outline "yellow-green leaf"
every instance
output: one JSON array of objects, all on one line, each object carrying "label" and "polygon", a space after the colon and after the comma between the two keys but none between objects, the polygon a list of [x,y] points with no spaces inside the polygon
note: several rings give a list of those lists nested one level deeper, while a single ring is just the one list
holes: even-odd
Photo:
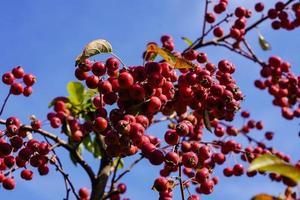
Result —
[{"label": "yellow-green leaf", "polygon": [[173,67],[177,69],[181,69],[194,68],[196,67],[196,65],[189,61],[183,58],[177,57],[170,52],[169,50],[162,48],[158,47],[156,44],[152,43],[150,43],[147,47],[147,52],[150,52],[155,53],[159,55],[164,58],[165,61]]},{"label": "yellow-green leaf", "polygon": [[278,200],[280,199],[273,196],[267,194],[261,193],[263,194],[259,194],[251,198],[251,200]]},{"label": "yellow-green leaf", "polygon": [[277,173],[284,176],[289,178],[296,182],[299,182],[300,178],[300,169],[288,163],[274,155],[270,154],[265,154],[261,156],[260,156],[252,161],[248,170],[250,171],[254,171],[256,170],[266,172],[270,172]]},{"label": "yellow-green leaf", "polygon": [[212,132],[211,127],[212,129],[209,117],[209,112],[206,110],[204,110],[203,115],[204,124],[206,128],[209,132]]},{"label": "yellow-green leaf", "polygon": [[181,37],[182,40],[189,46],[191,46],[193,43],[189,38],[185,37]]},{"label": "yellow-green leaf", "polygon": [[98,39],[92,41],[85,46],[82,53],[81,54],[77,56],[76,61],[76,66],[80,63],[84,61],[86,59],[95,55],[103,53],[110,53],[113,51],[112,48],[111,44],[107,41],[103,39]]},{"label": "yellow-green leaf", "polygon": [[81,104],[84,99],[84,86],[79,82],[74,82],[72,81],[67,84],[67,90],[69,94],[69,96],[68,98],[73,105],[77,105]]},{"label": "yellow-green leaf", "polygon": [[260,33],[259,35],[259,43],[261,47],[264,51],[270,50],[271,46],[270,45]]}]

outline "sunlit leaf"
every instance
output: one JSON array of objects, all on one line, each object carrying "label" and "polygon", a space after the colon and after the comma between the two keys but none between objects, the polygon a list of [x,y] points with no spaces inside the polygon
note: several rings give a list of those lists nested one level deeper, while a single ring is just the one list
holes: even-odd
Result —
[{"label": "sunlit leaf", "polygon": [[113,166],[116,166],[118,163],[118,169],[120,169],[124,168],[124,160],[120,158],[119,165],[118,162],[119,158],[115,159],[113,162]]},{"label": "sunlit leaf", "polygon": [[262,194],[255,195],[255,196],[250,199],[252,200],[280,200],[280,199],[270,195],[262,193]]},{"label": "sunlit leaf", "polygon": [[84,98],[84,86],[79,82],[71,82],[73,81],[69,82],[67,86],[67,90],[69,94],[69,97],[68,97],[70,101],[73,105],[76,105],[81,104]]},{"label": "sunlit leaf", "polygon": [[274,155],[270,154],[265,154],[261,156],[260,156],[252,161],[249,168],[249,171],[254,171],[256,170],[266,172],[271,172],[280,174],[289,178],[296,182],[299,182],[300,178],[300,169],[288,163]]},{"label": "sunlit leaf", "polygon": [[95,55],[103,53],[110,53],[113,51],[112,48],[111,44],[107,41],[103,39],[98,39],[92,41],[86,45],[82,53],[78,56],[77,55],[76,62],[76,66],[80,63],[84,61],[86,59]]},{"label": "sunlit leaf", "polygon": [[209,112],[206,110],[204,110],[203,115],[204,124],[206,128],[209,132],[212,132],[211,125],[209,117]]},{"label": "sunlit leaf", "polygon": [[195,68],[196,66],[196,65],[189,61],[183,58],[177,57],[170,52],[169,50],[162,48],[158,47],[156,44],[152,43],[150,43],[147,47],[147,52],[154,53],[158,54],[159,55],[168,63],[173,67],[177,69],[182,69]]},{"label": "sunlit leaf", "polygon": [[266,51],[269,50],[270,50],[271,46],[270,45],[260,33],[259,36],[259,43],[262,49]]},{"label": "sunlit leaf", "polygon": [[182,40],[189,46],[191,46],[193,43],[189,38],[185,37],[181,37]]}]

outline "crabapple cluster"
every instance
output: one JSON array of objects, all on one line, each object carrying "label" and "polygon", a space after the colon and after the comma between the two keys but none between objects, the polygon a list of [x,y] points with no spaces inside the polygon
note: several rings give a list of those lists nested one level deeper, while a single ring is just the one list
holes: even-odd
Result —
[{"label": "crabapple cluster", "polygon": [[[0,181],[4,189],[10,190],[14,189],[16,184],[12,173],[13,172],[18,170],[22,171],[20,173],[21,178],[28,181],[32,179],[34,174],[32,170],[29,169],[29,167],[36,168],[41,176],[48,174],[49,170],[50,157],[49,153],[51,149],[51,147],[48,143],[43,141],[39,141],[35,139],[28,139],[28,134],[31,134],[27,128],[23,127],[20,121],[17,117],[9,117],[5,122],[6,130],[1,131],[0,146]],[[40,128],[36,122],[32,122],[36,125],[31,128]]]},{"label": "crabapple cluster", "polygon": [[267,89],[269,93],[274,97],[273,101],[273,105],[281,107],[282,115],[285,118],[291,120],[295,117],[297,118],[300,117],[299,99],[300,91],[299,87],[300,83],[299,82],[300,78],[291,71],[291,66],[289,62],[283,61],[280,57],[276,56],[271,56],[269,59],[267,64],[261,69],[260,74],[263,80],[256,80],[254,83],[257,88],[262,89]]},{"label": "crabapple cluster", "polygon": [[[275,30],[281,29],[292,30],[300,26],[300,3],[298,2],[294,3],[291,7],[293,9],[287,9],[286,10],[284,2],[279,1],[275,4],[274,8],[270,8],[267,13],[269,18],[272,19],[271,27]],[[262,3],[256,5],[255,9],[262,10],[263,8]]]},{"label": "crabapple cluster", "polygon": [[[32,93],[32,87],[36,81],[36,79],[34,75],[32,74],[26,74],[24,70],[21,66],[16,66],[18,67],[13,68],[11,72],[7,72],[2,75],[2,82],[5,84],[10,86],[10,94],[17,95],[23,94],[23,95],[27,97],[31,95]],[[23,81],[18,81],[16,80],[20,79]]]},{"label": "crabapple cluster", "polygon": [[[181,54],[173,52],[198,66],[194,69],[184,69],[176,70],[166,62],[157,62],[151,61],[147,54],[145,66],[133,66],[120,68],[120,62],[114,58],[109,58],[104,62],[99,61],[93,62],[86,60],[78,65],[75,71],[75,75],[78,80],[84,81],[89,89],[97,89],[100,95],[93,96],[91,100],[96,110],[85,123],[90,125],[82,127],[85,131],[89,127],[89,132],[92,131],[103,136],[106,147],[106,155],[113,157],[123,157],[135,154],[140,150],[143,156],[148,159],[151,164],[156,165],[164,164],[158,183],[154,184],[154,188],[160,192],[161,199],[171,198],[172,194],[170,181],[166,177],[172,172],[178,171],[179,167],[183,164],[185,173],[193,174],[192,170],[198,169],[208,161],[211,155],[210,148],[198,142],[202,137],[205,120],[210,121],[214,119],[232,121],[235,113],[239,109],[243,96],[232,76],[235,70],[235,66],[227,60],[221,60],[216,66],[208,61],[206,53],[190,50]],[[175,113],[182,118],[175,118],[176,122],[166,133],[164,138],[169,148],[162,147],[162,143],[158,136],[154,136],[146,133],[147,128],[156,122],[153,117],[159,113],[171,118]],[[201,185],[199,191],[205,194],[211,193],[214,185],[219,181],[216,177],[209,178],[208,167],[207,169],[207,178],[200,178],[200,171],[197,176]],[[161,38],[163,48],[173,51],[174,46],[172,37],[166,35]],[[115,105],[108,115],[105,105]],[[58,112],[58,104],[56,100],[53,108]],[[216,158],[220,164],[222,160],[216,154]],[[69,123],[72,131],[73,124]],[[186,112],[191,113],[185,117]],[[192,195],[189,199],[195,199]],[[173,146],[175,150],[171,150]]]}]

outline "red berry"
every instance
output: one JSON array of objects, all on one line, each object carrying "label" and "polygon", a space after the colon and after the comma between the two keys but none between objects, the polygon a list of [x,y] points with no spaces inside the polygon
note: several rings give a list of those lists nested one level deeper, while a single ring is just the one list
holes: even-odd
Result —
[{"label": "red berry", "polygon": [[113,57],[106,60],[106,67],[110,70],[114,71],[118,69],[120,64],[119,60]]},{"label": "red berry", "polygon": [[213,31],[214,36],[218,37],[222,37],[224,34],[224,32],[222,28],[220,27],[216,27]]},{"label": "red berry", "polygon": [[2,75],[2,82],[8,85],[10,85],[14,82],[15,78],[13,74],[9,72],[8,72]]},{"label": "red berry", "polygon": [[10,92],[15,95],[19,95],[23,93],[24,89],[21,83],[14,83],[11,85]]},{"label": "red berry", "polygon": [[24,82],[26,86],[32,86],[36,81],[36,77],[34,75],[30,74],[26,74],[25,76],[24,74],[23,81]]},{"label": "red berry", "polygon": [[21,178],[23,178],[25,180],[32,180],[33,176],[33,172],[31,170],[25,169],[23,170],[22,170],[21,174]]},{"label": "red berry", "polygon": [[257,3],[255,5],[255,10],[258,12],[262,12],[264,9],[264,4],[261,2]]},{"label": "red berry", "polygon": [[102,117],[97,117],[94,122],[94,126],[96,131],[102,132],[103,131],[107,128],[108,124],[106,119]]},{"label": "red berry", "polygon": [[88,188],[84,187],[82,188],[80,188],[78,193],[81,198],[89,198],[89,192]]},{"label": "red berry", "polygon": [[13,190],[14,189],[16,184],[14,179],[12,178],[5,178],[2,183],[3,187],[4,188],[8,190]]},{"label": "red berry", "polygon": [[26,87],[25,87],[23,91],[23,95],[26,97],[30,96],[32,93],[33,92],[32,87],[28,86]]},{"label": "red berry", "polygon": [[95,62],[92,67],[92,71],[94,75],[99,76],[103,76],[106,72],[106,67],[104,63],[99,61],[97,62]]},{"label": "red berry", "polygon": [[154,182],[153,188],[159,192],[160,192],[164,191],[168,189],[168,180],[164,177],[161,177],[157,178]]},{"label": "red berry", "polygon": [[129,88],[132,84],[133,86],[134,81],[133,77],[130,73],[126,72],[122,72],[119,76],[118,78],[118,82],[121,89],[122,88],[126,89]]},{"label": "red berry", "polygon": [[16,66],[18,67],[13,68],[12,73],[13,74],[15,78],[23,78],[23,77],[25,74],[24,69],[20,66]]}]

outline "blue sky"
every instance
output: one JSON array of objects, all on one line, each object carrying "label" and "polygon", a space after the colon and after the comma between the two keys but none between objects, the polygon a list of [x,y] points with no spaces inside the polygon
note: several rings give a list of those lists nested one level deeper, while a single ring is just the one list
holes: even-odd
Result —
[{"label": "blue sky", "polygon": [[[115,51],[127,65],[142,64],[141,55],[145,48],[146,43],[150,41],[159,41],[160,36],[164,34],[173,35],[177,50],[182,50],[186,47],[179,37],[186,36],[193,40],[200,34],[203,11],[203,6],[199,0],[184,1],[180,0],[154,0],[150,1],[128,0],[119,1],[115,0],[106,1],[94,0],[85,1],[37,0],[20,1],[0,1],[0,25],[1,29],[0,46],[0,74],[10,70],[13,66],[20,65],[24,66],[26,71],[34,73],[38,78],[38,82],[34,87],[34,93],[31,98],[19,97],[14,97],[10,99],[3,117],[18,115],[26,122],[29,115],[34,114],[39,118],[44,119],[48,110],[47,106],[50,100],[56,96],[66,95],[65,86],[69,80],[74,80],[74,59],[86,43],[97,38],[102,38],[110,41]],[[271,106],[271,97],[263,92],[253,88],[253,81],[259,77],[259,66],[229,52],[225,49],[216,49],[210,47],[202,50],[207,53],[210,60],[216,63],[220,59],[225,58],[234,62],[238,68],[234,75],[247,98],[242,104],[247,111],[251,109],[252,115],[255,119],[264,119],[266,130],[276,131],[275,140],[270,143],[279,149],[292,155],[295,161],[299,156],[298,119],[290,122],[280,117],[280,110]],[[40,200],[47,200],[62,199],[64,195],[64,187],[62,177],[53,170],[48,177],[35,176],[33,181],[29,182],[18,180],[19,173],[15,174],[17,180],[17,187],[13,192],[0,190],[0,198]],[[202,196],[202,199],[248,199],[253,195],[263,191],[276,194],[282,191],[282,185],[270,182],[267,178],[261,177],[250,179],[244,177],[224,179],[220,173],[220,184],[216,186],[214,194],[209,196]],[[272,45],[272,52],[262,52],[257,43],[257,32],[253,31],[248,38],[252,40],[253,48],[261,58],[265,59],[274,54],[280,55],[284,59],[290,62],[294,71],[299,75],[299,47],[300,43],[299,30],[293,32],[281,31],[272,32],[267,29],[271,26],[267,23],[259,28],[262,33]],[[124,181],[128,183],[128,191],[125,196],[135,199],[141,199],[151,200],[157,198],[157,194],[150,190],[153,179],[158,175],[158,167],[149,166],[147,161],[142,161],[133,173],[125,177]],[[87,178],[80,169],[74,168],[63,151],[58,152],[62,155],[65,168],[71,175],[76,187],[89,186]],[[8,88],[1,83],[0,88],[1,92],[0,98],[4,99]],[[157,135],[162,135],[161,127],[157,127],[150,130]],[[253,6],[253,2],[242,0],[238,3],[249,6]],[[98,164],[87,155],[86,156],[93,167],[97,168]],[[255,136],[262,138],[262,133],[255,133]],[[176,195],[174,199],[180,199]]]}]

